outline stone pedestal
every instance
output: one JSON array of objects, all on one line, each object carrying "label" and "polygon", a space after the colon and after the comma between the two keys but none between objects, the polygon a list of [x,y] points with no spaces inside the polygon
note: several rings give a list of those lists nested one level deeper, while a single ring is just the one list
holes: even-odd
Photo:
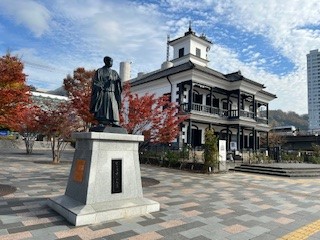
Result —
[{"label": "stone pedestal", "polygon": [[138,147],[139,142],[143,141],[143,136],[124,134],[97,132],[91,132],[89,133],[75,133],[72,137],[76,139],[76,148],[65,194],[48,200],[48,205],[64,217],[71,223],[77,226],[102,222],[127,217],[142,215],[160,210],[160,205],[156,202],[143,197],[139,162]]}]

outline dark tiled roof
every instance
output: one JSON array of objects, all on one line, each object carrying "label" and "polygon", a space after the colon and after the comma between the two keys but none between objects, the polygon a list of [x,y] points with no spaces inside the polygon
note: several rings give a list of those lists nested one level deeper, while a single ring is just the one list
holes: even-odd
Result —
[{"label": "dark tiled roof", "polygon": [[175,74],[177,73],[186,71],[191,69],[195,69],[202,72],[206,73],[219,78],[223,80],[231,82],[240,81],[244,81],[262,88],[266,88],[265,87],[264,85],[246,78],[242,76],[240,71],[228,74],[223,74],[210,68],[202,66],[195,64],[190,61],[189,61],[185,63],[177,66],[165,69],[156,71],[146,74],[139,78],[132,79],[130,82],[133,86],[142,84]]},{"label": "dark tiled roof", "polygon": [[185,32],[185,35],[181,37],[174,39],[168,42],[169,44],[183,38],[188,35],[192,35],[196,37],[201,39],[210,44],[211,44],[213,43],[209,40],[207,38],[205,35],[197,36],[190,28],[188,32]]},{"label": "dark tiled roof", "polygon": [[277,96],[276,95],[266,91],[262,90],[260,92],[264,94],[272,97],[277,98]]},{"label": "dark tiled roof", "polygon": [[161,70],[160,70],[146,74],[139,78],[137,78],[130,80],[131,85],[136,86],[134,85],[138,85],[152,81],[168,76],[181,72],[183,72],[191,69],[195,67],[195,65],[191,62],[190,61],[183,64],[173,67]]},{"label": "dark tiled roof", "polygon": [[261,88],[265,88],[265,86],[264,85],[249,79],[244,77],[241,73],[242,72],[239,71],[235,72],[228,74],[225,75],[228,80],[232,82],[239,81],[245,81],[250,83],[261,87]]},{"label": "dark tiled roof", "polygon": [[209,74],[220,78],[225,80],[228,81],[228,80],[225,76],[225,75],[219,72],[207,67],[205,67],[198,65],[195,64],[195,68],[198,70]]}]

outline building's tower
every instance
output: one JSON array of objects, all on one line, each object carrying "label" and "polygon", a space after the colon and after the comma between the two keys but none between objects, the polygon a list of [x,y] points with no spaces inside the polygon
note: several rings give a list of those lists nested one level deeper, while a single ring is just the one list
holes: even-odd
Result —
[{"label": "building's tower", "polygon": [[127,81],[131,78],[130,74],[131,76],[131,66],[130,62],[120,62],[120,69],[119,74],[122,81],[125,82],[123,81]]},{"label": "building's tower", "polygon": [[199,37],[193,32],[190,24],[188,32],[186,32],[184,36],[170,41],[169,40],[168,44],[173,47],[173,59],[170,61],[176,66],[184,63],[190,61],[196,64],[206,67],[208,62],[207,56],[207,52],[209,51],[212,44],[207,38],[203,35]]},{"label": "building's tower", "polygon": [[320,130],[320,53],[317,48],[316,50],[311,50],[309,54],[307,54],[307,69],[308,89],[308,108],[309,126],[309,130],[319,132]]}]

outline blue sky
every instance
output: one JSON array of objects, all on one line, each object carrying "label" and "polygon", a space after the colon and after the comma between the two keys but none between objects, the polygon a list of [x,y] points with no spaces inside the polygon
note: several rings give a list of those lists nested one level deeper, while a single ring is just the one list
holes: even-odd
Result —
[{"label": "blue sky", "polygon": [[270,109],[281,109],[285,111],[294,111],[300,114],[307,113],[306,54],[311,50],[320,48],[320,2],[316,0],[207,0],[201,1],[187,0],[60,0],[0,0],[0,51],[3,56],[7,51],[20,56],[25,65],[25,72],[28,76],[28,83],[38,88],[53,89],[60,87],[65,77],[78,67],[93,69],[103,66],[102,59],[106,54],[114,58],[114,68],[118,69],[120,61],[132,61],[132,78],[139,72],[148,72],[156,70],[166,58],[166,43],[167,33],[173,39],[180,36],[188,29],[189,21],[192,21],[192,28],[198,34],[205,34],[213,43],[209,56],[209,67],[224,73],[241,70],[243,75],[266,86],[266,90],[279,96],[270,105]]}]

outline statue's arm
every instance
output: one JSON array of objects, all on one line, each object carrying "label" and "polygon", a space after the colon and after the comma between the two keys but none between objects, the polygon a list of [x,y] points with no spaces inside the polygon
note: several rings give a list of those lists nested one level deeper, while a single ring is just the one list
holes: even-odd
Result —
[{"label": "statue's arm", "polygon": [[99,75],[99,73],[100,69],[98,69],[95,73],[95,74],[92,81],[92,86],[93,90],[95,88],[103,89],[104,85],[104,82],[100,80]]},{"label": "statue's arm", "polygon": [[116,87],[116,98],[119,108],[121,104],[121,97],[122,89],[122,85],[121,80],[118,74],[119,73],[115,73],[117,74]]}]

